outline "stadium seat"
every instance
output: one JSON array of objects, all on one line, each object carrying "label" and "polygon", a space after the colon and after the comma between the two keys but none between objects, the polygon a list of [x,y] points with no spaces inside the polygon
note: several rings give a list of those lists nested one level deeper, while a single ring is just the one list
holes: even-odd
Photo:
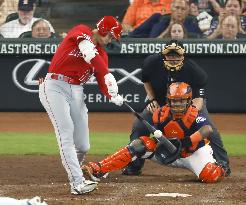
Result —
[{"label": "stadium seat", "polygon": [[23,33],[18,37],[21,38],[32,38],[32,32],[30,31],[28,31]]},{"label": "stadium seat", "polygon": [[14,13],[12,13],[7,16],[5,22],[6,23],[10,21],[18,19],[18,13],[16,12]]},{"label": "stadium seat", "polygon": [[[32,32],[30,31],[28,31],[23,33],[18,37],[21,38],[32,38]],[[50,38],[52,39],[55,38],[60,38],[56,35],[58,34],[52,33]]]}]

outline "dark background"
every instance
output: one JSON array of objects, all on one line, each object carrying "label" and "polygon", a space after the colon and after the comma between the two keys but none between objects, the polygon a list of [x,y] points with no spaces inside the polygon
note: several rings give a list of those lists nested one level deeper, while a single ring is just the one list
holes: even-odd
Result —
[{"label": "dark background", "polygon": [[[211,112],[246,112],[246,100],[245,81],[246,71],[245,58],[243,55],[237,56],[236,55],[230,56],[222,55],[224,56],[210,56],[192,55],[194,56],[188,56],[202,66],[209,76],[209,81],[206,92],[208,110]],[[38,97],[38,93],[33,93],[24,91],[18,88],[13,81],[12,74],[14,67],[19,63],[25,60],[32,59],[43,59],[49,61],[52,56],[43,55],[39,56],[35,55],[1,55],[0,60],[1,65],[0,86],[1,99],[0,102],[0,111],[39,111],[43,110]],[[125,70],[129,73],[142,66],[142,62],[146,55],[131,55],[109,54],[109,68],[120,68]],[[129,80],[119,85],[119,93],[124,95],[131,94],[139,94],[139,99],[136,103],[130,99],[130,104],[139,112],[144,106],[144,101],[146,96],[142,85],[137,84]],[[101,102],[87,102],[87,104],[89,111],[129,111],[124,106],[120,107],[108,102],[105,103]],[[24,78],[35,63],[33,61],[22,66],[17,73],[18,78],[20,83],[28,88],[36,90],[38,89],[38,85],[28,86],[24,84]],[[95,94],[100,93],[97,84],[91,85],[85,85],[85,93],[90,94]],[[48,68],[48,63],[45,64],[36,77],[37,80],[38,77],[45,76]],[[113,72],[116,80],[120,80],[123,76],[117,72]],[[141,78],[140,72],[136,77]]]}]

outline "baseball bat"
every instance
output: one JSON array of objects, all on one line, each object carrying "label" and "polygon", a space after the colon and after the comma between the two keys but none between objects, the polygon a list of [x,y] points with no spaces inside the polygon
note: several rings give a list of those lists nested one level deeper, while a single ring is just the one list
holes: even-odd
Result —
[{"label": "baseball bat", "polygon": [[[123,102],[126,107],[128,107],[131,112],[142,122],[143,122],[148,129],[153,135],[156,130],[157,129],[148,122],[138,113],[125,101]],[[163,143],[170,153],[174,153],[178,150],[177,149],[164,135],[162,135],[161,140],[155,137],[159,142]]]}]

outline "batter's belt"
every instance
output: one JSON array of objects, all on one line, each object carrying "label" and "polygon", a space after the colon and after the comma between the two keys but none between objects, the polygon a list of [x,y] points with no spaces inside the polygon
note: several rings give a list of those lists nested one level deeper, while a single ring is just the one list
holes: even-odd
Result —
[{"label": "batter's belt", "polygon": [[57,80],[67,82],[69,84],[77,85],[81,85],[85,83],[86,82],[83,82],[78,79],[76,79],[62,75],[62,74],[49,73],[48,72],[47,77],[49,77],[54,80]]}]

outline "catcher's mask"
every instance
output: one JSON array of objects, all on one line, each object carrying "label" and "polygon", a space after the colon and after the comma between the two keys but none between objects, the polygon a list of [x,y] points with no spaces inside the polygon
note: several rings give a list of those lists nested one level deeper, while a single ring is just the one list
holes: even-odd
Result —
[{"label": "catcher's mask", "polygon": [[168,43],[167,43],[162,52],[163,56],[163,61],[166,69],[170,71],[178,71],[182,68],[184,59],[184,55],[185,51],[183,45],[177,41],[175,40],[173,40]]},{"label": "catcher's mask", "polygon": [[167,102],[171,112],[173,119],[178,119],[183,117],[186,112],[188,108],[191,104],[192,100],[192,91],[191,87],[187,84],[183,82],[175,82],[170,85],[167,92]]}]

